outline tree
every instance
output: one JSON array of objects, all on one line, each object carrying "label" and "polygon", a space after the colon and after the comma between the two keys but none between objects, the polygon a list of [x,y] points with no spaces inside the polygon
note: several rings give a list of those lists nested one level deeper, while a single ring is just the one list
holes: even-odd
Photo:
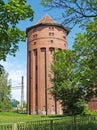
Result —
[{"label": "tree", "polygon": [[0,76],[0,111],[7,111],[11,110],[12,106],[11,97],[11,84],[9,79],[8,81],[8,73],[4,71],[3,72]]},{"label": "tree", "polygon": [[63,10],[62,14],[63,22],[64,20],[64,25],[72,28],[75,24],[83,24],[83,25],[87,23],[93,19],[91,18],[97,17],[97,0],[92,0],[94,1],[90,0],[41,0],[41,4],[50,9],[61,9]]},{"label": "tree", "polygon": [[96,74],[97,70],[97,17],[95,17],[94,20],[89,23],[86,27],[86,31],[82,34],[81,33],[77,34],[75,41],[74,48],[75,54],[76,52],[76,57],[78,57],[77,64],[78,62],[78,67],[77,65],[78,71],[77,71],[78,73],[78,77],[79,81],[82,85],[83,86],[84,86],[86,92],[86,96],[88,101],[95,96],[97,97],[97,72]]},{"label": "tree", "polygon": [[33,20],[33,16],[34,12],[29,4],[28,6],[26,0],[7,0],[7,2],[3,1],[5,0],[0,0],[0,60],[6,60],[6,58],[8,54],[14,56],[15,56],[15,55],[16,50],[17,52],[18,46],[19,41],[24,41],[26,39],[26,35],[25,31],[20,30],[17,26],[17,25],[19,22],[19,21],[28,19]]},{"label": "tree", "polygon": [[64,50],[66,51],[56,51],[54,55],[54,59],[52,65],[52,71],[54,74],[54,75],[51,79],[53,86],[51,90],[52,95],[54,96],[56,100],[60,101],[64,114],[66,114],[75,115],[83,112],[85,103],[84,97],[85,93],[83,88],[79,83],[76,74],[76,60],[75,53],[73,51],[69,50]]},{"label": "tree", "polygon": [[66,50],[63,52],[61,52],[55,53],[53,62],[52,69],[54,73],[54,78],[52,79],[54,86],[52,90],[53,95],[59,100],[61,100],[61,102],[64,112],[69,112],[74,113],[78,112],[78,105],[80,104],[83,106],[79,106],[80,109],[79,110],[82,109],[79,112],[82,112],[84,107],[84,102],[88,103],[88,101],[94,97],[97,97],[97,54],[97,18],[95,17],[93,21],[92,21],[86,25],[86,30],[83,34],[79,33],[77,34],[73,48],[73,50],[72,51],[68,50]]},{"label": "tree", "polygon": [[4,70],[4,68],[0,63],[0,76],[3,72]]}]

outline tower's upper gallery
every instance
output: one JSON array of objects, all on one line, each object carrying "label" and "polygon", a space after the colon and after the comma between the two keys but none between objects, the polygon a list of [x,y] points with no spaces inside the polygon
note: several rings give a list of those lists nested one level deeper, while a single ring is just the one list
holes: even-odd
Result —
[{"label": "tower's upper gallery", "polygon": [[26,33],[28,34],[28,33],[31,29],[36,28],[40,26],[50,26],[48,25],[59,27],[65,30],[67,33],[68,35],[69,32],[64,26],[55,22],[50,16],[46,14],[43,18],[38,21],[35,25],[31,26],[26,29]]}]

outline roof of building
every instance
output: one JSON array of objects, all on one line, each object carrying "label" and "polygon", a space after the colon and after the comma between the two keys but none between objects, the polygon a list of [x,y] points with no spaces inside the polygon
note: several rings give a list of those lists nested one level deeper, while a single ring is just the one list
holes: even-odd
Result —
[{"label": "roof of building", "polygon": [[49,25],[53,26],[56,26],[64,29],[64,31],[65,29],[68,35],[69,31],[70,30],[68,30],[62,25],[55,22],[50,16],[46,14],[43,18],[38,21],[34,26],[31,26],[26,29],[26,33],[27,33],[33,28],[41,26],[51,26]]},{"label": "roof of building", "polygon": [[49,24],[47,23],[51,24],[49,23],[53,24],[56,23],[50,16],[46,14],[43,18],[39,20],[36,24],[40,24],[42,23]]}]

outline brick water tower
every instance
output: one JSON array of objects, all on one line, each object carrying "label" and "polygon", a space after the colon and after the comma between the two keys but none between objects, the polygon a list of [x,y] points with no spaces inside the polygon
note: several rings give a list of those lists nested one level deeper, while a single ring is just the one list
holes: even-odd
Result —
[{"label": "brick water tower", "polygon": [[61,50],[67,49],[67,34],[68,32],[64,26],[55,22],[50,16],[46,15],[40,20],[40,21],[33,26],[29,27],[26,31],[28,40],[27,46],[28,44],[28,51],[27,49],[28,54],[27,71],[27,110],[29,114],[62,114],[62,112],[61,105],[57,102],[55,101],[50,92],[50,89],[52,86],[50,79],[51,69],[51,64],[54,50],[57,48]]}]

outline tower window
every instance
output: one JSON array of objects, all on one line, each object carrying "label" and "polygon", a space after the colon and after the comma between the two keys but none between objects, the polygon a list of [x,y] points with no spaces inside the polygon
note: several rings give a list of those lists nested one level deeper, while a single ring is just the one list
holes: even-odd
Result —
[{"label": "tower window", "polygon": [[51,33],[49,33],[49,36],[51,36]]},{"label": "tower window", "polygon": [[60,51],[62,51],[62,49],[60,48],[57,49]]},{"label": "tower window", "polygon": [[67,39],[65,38],[67,37],[63,36],[64,39]]},{"label": "tower window", "polygon": [[49,41],[52,43],[53,43],[53,40]]},{"label": "tower window", "polygon": [[37,49],[34,49],[34,55],[37,55]]},{"label": "tower window", "polygon": [[34,27],[33,32],[37,31],[37,28],[35,28]]},{"label": "tower window", "polygon": [[37,34],[36,34],[32,36],[34,37],[32,38],[37,38]]},{"label": "tower window", "polygon": [[36,42],[34,42],[34,45],[36,45]]},{"label": "tower window", "polygon": [[54,50],[54,48],[50,47],[52,48],[49,48],[50,53],[53,54]]},{"label": "tower window", "polygon": [[50,30],[54,30],[54,27],[50,26],[49,29]]},{"label": "tower window", "polygon": [[46,50],[46,48],[41,48],[41,52],[45,52]]},{"label": "tower window", "polygon": [[49,36],[54,36],[54,33],[51,33],[50,31]]},{"label": "tower window", "polygon": [[52,33],[52,36],[54,36],[54,33]]}]

